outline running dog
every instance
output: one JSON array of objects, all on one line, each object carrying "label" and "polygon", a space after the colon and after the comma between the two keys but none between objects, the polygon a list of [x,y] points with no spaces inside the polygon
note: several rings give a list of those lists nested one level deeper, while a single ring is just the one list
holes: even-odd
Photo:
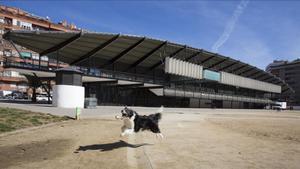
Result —
[{"label": "running dog", "polygon": [[[156,133],[156,136],[162,138],[163,138],[163,135],[162,135],[158,125],[158,123],[161,118],[161,113],[150,114],[151,115],[140,115],[135,111],[126,107],[125,108],[121,110],[121,116],[115,116],[116,119],[120,119],[123,120],[124,124],[121,128],[121,136],[132,134],[135,132],[139,132],[140,130],[144,131],[145,130],[149,130],[154,133]],[[162,112],[163,111],[161,107],[160,110],[160,112]]]}]

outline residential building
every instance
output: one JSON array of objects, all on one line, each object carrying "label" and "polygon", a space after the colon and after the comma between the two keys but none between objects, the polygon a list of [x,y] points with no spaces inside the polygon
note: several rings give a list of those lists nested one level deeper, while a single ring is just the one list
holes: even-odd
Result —
[{"label": "residential building", "polygon": [[57,63],[54,59],[50,59],[46,56],[42,56],[39,59],[39,54],[18,45],[14,45],[1,37],[6,32],[10,30],[37,30],[58,31],[62,31],[66,32],[73,31],[79,31],[74,24],[69,24],[65,21],[57,23],[52,23],[49,17],[41,17],[30,13],[21,9],[17,8],[0,5],[0,90],[15,90],[26,91],[27,87],[26,79],[21,75],[17,72],[6,69],[3,68],[3,62],[10,61],[18,62],[22,63],[45,64],[56,67]]},{"label": "residential building", "polygon": [[300,106],[300,59],[297,59],[292,61],[276,60],[274,61],[266,67],[266,71],[267,71],[280,78],[286,82],[288,84],[294,89],[295,93],[291,95],[285,95],[287,96],[282,95],[279,99],[285,100],[289,100],[288,101],[291,106]]}]

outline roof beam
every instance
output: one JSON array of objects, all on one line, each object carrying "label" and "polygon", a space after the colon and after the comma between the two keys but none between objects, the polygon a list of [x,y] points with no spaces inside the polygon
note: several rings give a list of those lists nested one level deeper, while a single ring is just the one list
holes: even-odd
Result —
[{"label": "roof beam", "polygon": [[82,35],[83,34],[82,31],[81,32],[64,41],[60,43],[59,44],[47,49],[43,51],[38,55],[43,56],[58,50],[63,48],[73,42],[79,39]]},{"label": "roof beam", "polygon": [[230,73],[234,72],[244,67],[248,66],[249,65],[245,64],[241,66],[239,66],[239,67],[234,69],[228,72]]},{"label": "roof beam", "polygon": [[267,74],[264,73],[264,72],[260,72],[263,73],[258,76],[257,75],[252,78],[258,79],[267,75]]},{"label": "roof beam", "polygon": [[271,76],[266,77],[268,78],[261,79],[261,81],[269,81],[267,80],[274,78]]},{"label": "roof beam", "polygon": [[283,92],[280,93],[283,93],[289,90],[289,88],[287,88],[281,91]]},{"label": "roof beam", "polygon": [[115,36],[110,39],[104,43],[95,48],[86,54],[82,56],[78,59],[74,61],[71,63],[70,64],[70,65],[74,65],[79,63],[87,59],[95,54],[109,45],[119,38],[120,34],[119,34]]},{"label": "roof beam", "polygon": [[279,81],[275,83],[277,85],[283,82],[280,81],[279,79]]},{"label": "roof beam", "polygon": [[187,48],[186,44],[185,46],[177,50],[168,57],[173,57],[177,55],[179,53]]},{"label": "roof beam", "polygon": [[156,63],[147,70],[146,72],[150,71],[161,65],[162,63],[163,62],[159,61]]},{"label": "roof beam", "polygon": [[240,75],[241,75],[254,69],[255,69],[255,67],[251,67],[237,74]]},{"label": "roof beam", "polygon": [[188,61],[197,56],[203,52],[202,48],[201,50],[197,52],[186,58],[185,57],[185,61]]},{"label": "roof beam", "polygon": [[268,81],[272,83],[277,81],[278,79],[276,77],[272,77],[272,79],[268,79]]},{"label": "roof beam", "polygon": [[240,62],[236,61],[218,70],[221,71],[222,71]]},{"label": "roof beam", "polygon": [[141,62],[142,64],[142,62],[153,54],[165,45],[167,44],[167,41],[165,41],[159,45],[155,48],[151,50],[151,51],[147,53],[142,57],[128,67],[125,71],[127,71],[134,67],[138,66]]},{"label": "roof beam", "polygon": [[218,65],[223,63],[229,59],[230,58],[226,58],[222,60],[213,64],[208,67],[209,69],[212,68],[213,68]]},{"label": "roof beam", "polygon": [[126,49],[124,50],[119,54],[107,62],[103,65],[100,67],[102,68],[112,64],[122,57],[124,56],[139,45],[147,38],[143,37],[145,38],[142,38],[132,45]]},{"label": "roof beam", "polygon": [[209,57],[202,61],[201,60],[201,64],[203,64],[212,59],[217,55],[213,55]]},{"label": "roof beam", "polygon": [[256,70],[256,71],[246,76],[250,77],[258,74],[262,71],[259,70]]},{"label": "roof beam", "polygon": [[[175,56],[177,55],[175,54],[177,54],[183,50],[186,49],[187,46],[185,45],[184,47],[177,50],[169,56],[167,56],[171,58]],[[161,65],[162,63],[163,62],[159,61],[156,63],[147,70],[148,71],[150,71]]]}]

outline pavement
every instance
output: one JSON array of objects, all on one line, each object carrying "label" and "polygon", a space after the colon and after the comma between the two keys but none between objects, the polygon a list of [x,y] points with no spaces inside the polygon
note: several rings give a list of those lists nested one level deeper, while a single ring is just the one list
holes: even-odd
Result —
[{"label": "pavement", "polygon": [[[285,111],[281,112],[265,110],[200,109],[178,108],[165,108],[160,123],[161,130],[165,137],[164,139],[159,139],[152,133],[146,131],[120,138],[120,129],[122,122],[113,118],[124,107],[118,106],[100,106],[95,109],[83,109],[82,120],[72,120],[47,126],[25,130],[21,132],[12,132],[0,137],[0,168],[17,169],[24,169],[41,168],[45,169],[58,168],[75,169],[82,168],[103,168],[107,169],[132,168],[159,169],[206,168],[219,168],[223,169],[236,168],[260,168],[297,169],[300,165],[300,112],[294,111]],[[72,116],[76,111],[72,109],[55,108],[50,105],[38,105],[14,103],[0,103],[0,107],[9,107],[54,114]],[[158,108],[138,107],[131,107],[141,114],[147,114],[155,112]]]},{"label": "pavement", "polygon": [[[49,113],[54,115],[75,117],[75,108],[62,108],[54,107],[50,104],[34,104],[29,101],[0,101],[0,107],[18,108],[21,109],[44,113]],[[243,112],[244,113],[257,114],[255,113],[261,114],[261,112],[269,112],[276,113],[279,111],[269,110],[264,110],[258,109],[260,110],[250,109],[220,109],[198,108],[168,108],[164,107],[164,113],[189,113],[208,114],[227,113],[231,114]],[[81,118],[85,119],[92,118],[110,117],[111,116],[119,115],[124,106],[98,106],[94,109],[82,109]],[[142,114],[147,114],[154,113],[161,107],[148,107],[128,106],[131,108]],[[290,112],[300,112],[300,111],[287,111]]]}]

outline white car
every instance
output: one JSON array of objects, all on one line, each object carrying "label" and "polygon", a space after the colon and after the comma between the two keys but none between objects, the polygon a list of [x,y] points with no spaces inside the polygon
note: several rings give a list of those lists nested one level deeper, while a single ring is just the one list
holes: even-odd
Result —
[{"label": "white car", "polygon": [[[36,100],[39,101],[48,101],[48,96],[44,94],[39,94],[36,96]],[[52,97],[50,97],[50,101],[52,101]]]}]

